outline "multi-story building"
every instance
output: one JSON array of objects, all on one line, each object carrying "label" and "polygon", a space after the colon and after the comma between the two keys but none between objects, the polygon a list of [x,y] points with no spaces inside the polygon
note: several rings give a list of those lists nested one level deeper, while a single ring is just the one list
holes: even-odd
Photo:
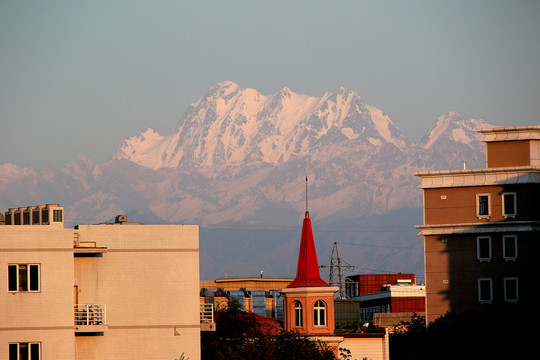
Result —
[{"label": "multi-story building", "polygon": [[354,297],[367,294],[380,292],[383,286],[408,284],[411,285],[416,284],[416,279],[414,274],[390,273],[385,274],[360,274],[347,276],[347,281],[345,285],[346,297]]},{"label": "multi-story building", "polygon": [[540,219],[540,209],[537,205],[540,201],[540,126],[525,126],[521,127],[503,127],[479,130],[486,145],[487,168],[421,172],[414,174],[422,180],[419,187],[423,189],[424,205],[424,224],[417,227],[424,237],[426,289],[426,315],[428,323],[449,312],[460,313],[488,308],[504,311],[532,308],[535,288],[536,272],[534,258],[539,249]]},{"label": "multi-story building", "polygon": [[63,227],[63,208],[58,205],[41,206],[11,209],[4,214],[0,227],[0,278],[5,279],[4,288],[0,293],[0,354],[9,354],[9,359],[174,359],[183,356],[192,359],[200,359],[201,306],[199,300],[199,260],[198,225],[148,225],[128,222],[124,215],[117,216],[115,222],[92,225],[79,225],[72,229]]},{"label": "multi-story building", "polygon": [[360,309],[360,321],[365,322],[374,322],[374,314],[393,314],[404,313],[409,314],[413,313],[420,314],[424,314],[425,310],[425,286],[419,285],[401,284],[403,285],[389,285],[383,286],[379,292],[367,293],[354,298],[359,301]]}]

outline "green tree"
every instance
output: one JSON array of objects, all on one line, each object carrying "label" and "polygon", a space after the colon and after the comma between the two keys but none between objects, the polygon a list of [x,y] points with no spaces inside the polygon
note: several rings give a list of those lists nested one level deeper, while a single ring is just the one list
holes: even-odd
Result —
[{"label": "green tree", "polygon": [[291,332],[283,332],[277,335],[266,335],[260,330],[257,320],[253,317],[240,310],[237,302],[230,300],[227,306],[215,312],[216,332],[202,332],[201,337],[201,354],[203,360],[234,360],[238,359],[247,360],[302,360],[306,359],[317,360],[335,360],[334,353],[323,344],[309,339]]}]

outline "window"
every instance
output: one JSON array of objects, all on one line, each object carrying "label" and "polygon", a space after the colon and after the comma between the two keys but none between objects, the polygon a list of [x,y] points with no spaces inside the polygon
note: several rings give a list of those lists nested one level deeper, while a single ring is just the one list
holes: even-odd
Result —
[{"label": "window", "polygon": [[62,210],[53,210],[53,222],[62,222]]},{"label": "window", "polygon": [[489,207],[490,199],[490,195],[488,194],[477,194],[477,217],[482,218],[489,218],[490,214],[490,205]]},{"label": "window", "polygon": [[300,301],[296,301],[294,311],[295,309],[295,325],[296,327],[300,327],[303,326],[303,310],[302,305]]},{"label": "window", "polygon": [[49,213],[48,209],[43,209],[42,212],[42,219],[41,219],[43,224],[48,224],[49,222]]},{"label": "window", "polygon": [[482,303],[491,303],[493,299],[492,286],[492,279],[490,278],[482,278],[478,279],[478,298],[481,304]]},{"label": "window", "polygon": [[504,295],[505,301],[512,302],[517,302],[518,300],[518,279],[514,277],[506,277],[508,278],[504,278]]},{"label": "window", "polygon": [[21,215],[20,211],[18,211],[14,213],[14,225],[21,225]]},{"label": "window", "polygon": [[505,218],[510,217],[515,217],[517,213],[516,194],[515,192],[508,192],[502,194],[502,214]]},{"label": "window", "polygon": [[8,264],[8,291],[13,292],[40,292],[40,264]]},{"label": "window", "polygon": [[32,211],[32,224],[40,224],[40,210],[38,209]]},{"label": "window", "polygon": [[314,325],[317,326],[326,326],[326,307],[325,303],[321,300],[319,300],[315,303],[314,308]]},{"label": "window", "polygon": [[25,225],[29,225],[30,223],[30,217],[31,213],[28,211],[24,211],[23,214],[23,224]]},{"label": "window", "polygon": [[504,235],[503,238],[503,258],[506,260],[516,260],[517,258],[517,236],[513,235]]},{"label": "window", "polygon": [[9,360],[41,360],[41,343],[37,342],[28,342],[24,343],[23,342],[19,343],[9,343]]},{"label": "window", "polygon": [[364,322],[372,322],[373,320],[374,314],[379,313],[389,313],[390,311],[390,306],[388,305],[381,305],[383,306],[363,307],[360,310],[360,320]]},{"label": "window", "polygon": [[480,261],[490,261],[491,259],[492,254],[491,247],[491,238],[488,236],[479,236],[481,237],[477,237],[477,259]]}]

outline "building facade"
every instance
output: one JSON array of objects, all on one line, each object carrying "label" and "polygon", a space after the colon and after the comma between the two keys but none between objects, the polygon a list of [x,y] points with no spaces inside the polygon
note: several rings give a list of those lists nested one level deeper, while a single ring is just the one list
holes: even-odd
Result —
[{"label": "building facade", "polygon": [[11,209],[4,214],[4,221],[0,228],[0,276],[5,279],[4,288],[0,295],[0,353],[9,355],[9,359],[174,359],[183,355],[192,359],[200,359],[199,247],[198,242],[198,225],[148,225],[128,222],[125,216],[118,216],[115,222],[92,225],[79,225],[70,230],[63,227],[63,208],[55,204],[42,206]]},{"label": "building facade", "polygon": [[347,275],[346,292],[347,297],[353,297],[373,293],[380,292],[383,286],[394,285],[408,284],[412,285],[416,284],[416,279],[414,274],[389,273],[387,274],[360,274],[348,276]]},{"label": "building facade", "polygon": [[262,276],[258,278],[254,277],[234,278],[220,278],[213,280],[200,280],[200,287],[201,303],[212,304],[216,310],[227,305],[230,298],[237,300],[241,310],[258,315],[283,321],[283,300],[280,293],[280,289],[287,286],[293,279],[285,278],[263,278]]},{"label": "building facade", "polygon": [[360,301],[360,320],[363,322],[374,322],[374,318],[375,314],[400,313],[408,313],[425,314],[425,286],[421,285],[386,285],[378,292],[371,293],[360,295],[354,299]]},{"label": "building facade", "polygon": [[426,316],[428,323],[449,312],[458,313],[496,309],[500,311],[512,311],[526,308],[532,305],[535,274],[533,262],[539,246],[538,239],[540,232],[540,209],[537,205],[540,200],[540,126],[504,127],[478,130],[486,144],[487,168],[422,172],[414,174],[420,178],[424,201],[424,224],[417,226],[424,238],[426,289]]}]

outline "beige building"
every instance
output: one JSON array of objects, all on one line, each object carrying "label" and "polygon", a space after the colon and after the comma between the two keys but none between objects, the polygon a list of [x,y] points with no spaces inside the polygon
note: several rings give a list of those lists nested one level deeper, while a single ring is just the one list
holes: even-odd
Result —
[{"label": "beige building", "polygon": [[10,209],[0,218],[0,276],[6,281],[0,296],[0,354],[11,359],[175,359],[183,355],[191,360],[200,359],[201,306],[199,299],[199,247],[198,225],[148,225],[128,222],[124,215],[117,216],[116,222],[93,225],[79,225],[70,230],[63,227],[63,208],[57,205]]}]

